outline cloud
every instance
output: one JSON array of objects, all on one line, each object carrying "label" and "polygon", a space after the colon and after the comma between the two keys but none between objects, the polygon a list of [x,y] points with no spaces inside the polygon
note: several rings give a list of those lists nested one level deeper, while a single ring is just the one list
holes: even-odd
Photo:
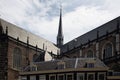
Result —
[{"label": "cloud", "polygon": [[[59,4],[60,4],[59,0],[1,0],[0,3],[0,12],[1,16],[0,17],[6,20],[23,28],[33,33],[43,37],[44,38],[53,42],[56,43],[56,38],[58,29],[59,15]],[[118,16],[119,16],[120,12],[119,7],[120,9],[119,2],[120,4],[120,0],[99,0],[101,1],[95,0],[62,0],[63,8],[63,31],[64,33],[65,43],[87,32],[93,29]]]},{"label": "cloud", "polygon": [[108,12],[108,11],[101,10],[100,11],[98,7],[89,7],[84,6],[76,8],[76,10],[65,15],[64,16],[63,21],[63,25],[65,37],[65,41],[68,41],[73,39],[93,29],[112,19],[113,19],[113,14]]}]

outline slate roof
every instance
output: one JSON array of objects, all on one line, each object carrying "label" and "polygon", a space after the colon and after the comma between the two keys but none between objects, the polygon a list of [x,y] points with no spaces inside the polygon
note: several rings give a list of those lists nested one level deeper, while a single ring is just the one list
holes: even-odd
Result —
[{"label": "slate roof", "polygon": [[[65,68],[63,69],[71,69],[82,68],[86,68],[86,63],[94,63],[94,68],[108,68],[103,62],[98,59],[92,58],[73,58],[71,59],[57,60],[42,62],[38,62],[32,63],[37,66],[37,70],[39,71],[54,70],[58,70],[58,63],[60,62],[64,62],[65,64]],[[30,67],[27,67],[28,68],[24,70],[26,71],[29,71]]]},{"label": "slate roof", "polygon": [[45,45],[45,49],[47,45],[47,50],[51,52],[51,51],[55,53],[57,53],[58,48],[55,46],[55,44],[41,37],[36,35],[21,28],[6,21],[2,19],[0,19],[0,22],[2,26],[2,28],[5,34],[6,30],[6,27],[8,27],[8,35],[13,38],[17,39],[19,36],[19,40],[25,43],[27,43],[27,37],[29,37],[29,44],[33,46],[37,46],[35,45],[39,46],[37,47],[43,49],[43,43]]},{"label": "slate roof", "polygon": [[117,19],[112,20],[105,24],[101,25],[101,26],[90,31],[85,34],[84,34],[80,36],[75,39],[74,39],[71,41],[65,44],[61,47],[61,52],[64,53],[68,51],[68,47],[70,51],[72,49],[74,48],[74,46],[77,47],[81,45],[81,44],[85,44],[88,43],[89,39],[91,41],[96,39],[97,37],[97,32],[99,32],[99,37],[106,35],[107,31],[109,33],[115,31],[116,30],[118,21],[120,22],[120,17],[115,18]]}]

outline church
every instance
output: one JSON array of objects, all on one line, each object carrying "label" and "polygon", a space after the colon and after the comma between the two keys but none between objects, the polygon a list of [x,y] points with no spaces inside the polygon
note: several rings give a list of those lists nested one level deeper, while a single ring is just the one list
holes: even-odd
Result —
[{"label": "church", "polygon": [[[87,33],[80,36],[67,43],[63,44],[64,42],[64,37],[62,29],[62,12],[60,9],[60,15],[58,32],[57,39],[57,44],[50,42],[50,41],[38,36],[23,29],[2,19],[0,19],[0,80],[119,80],[120,78],[120,26],[120,17],[118,17],[92,30]],[[112,79],[111,77],[107,77],[108,73],[107,74],[108,70],[111,70],[110,75],[117,75],[117,79]],[[81,75],[80,71],[81,72],[86,75],[81,77]],[[30,79],[30,75],[34,75],[34,74],[37,76],[32,76]],[[30,73],[31,69],[33,72],[33,74]],[[56,73],[54,75],[49,73],[54,72],[52,73]],[[80,75],[80,78],[75,76]],[[23,78],[18,78],[23,75]],[[29,67],[33,64],[32,68]],[[52,71],[50,72],[48,71],[52,69]],[[115,74],[114,73],[114,72],[119,72]],[[38,77],[39,74],[43,74],[39,76]],[[49,67],[52,66],[52,68]],[[41,71],[36,71],[39,70]],[[70,72],[72,73],[67,73]],[[103,74],[100,73],[102,72]],[[26,77],[24,76],[27,75]]]}]

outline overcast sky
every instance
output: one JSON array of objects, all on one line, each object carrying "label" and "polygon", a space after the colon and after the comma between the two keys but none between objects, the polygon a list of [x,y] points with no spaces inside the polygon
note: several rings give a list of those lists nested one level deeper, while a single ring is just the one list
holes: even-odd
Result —
[{"label": "overcast sky", "polygon": [[[2,18],[16,25],[44,38],[55,43],[56,43],[56,38],[58,29],[59,17],[60,0],[0,0],[0,18]],[[63,8],[63,20],[62,24],[63,22],[64,41],[65,43],[87,32],[109,21],[119,16],[120,16],[120,0],[61,0],[61,1]]]}]

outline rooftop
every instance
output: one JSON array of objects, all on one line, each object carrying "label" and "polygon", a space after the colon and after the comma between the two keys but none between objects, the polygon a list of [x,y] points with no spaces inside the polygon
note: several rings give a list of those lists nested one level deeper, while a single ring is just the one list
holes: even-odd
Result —
[{"label": "rooftop", "polygon": [[[71,59],[67,59],[59,60],[55,60],[43,62],[35,62],[30,65],[31,66],[26,67],[27,68],[23,70],[26,72],[26,71],[30,71],[30,69],[32,67],[36,67],[37,69],[37,71],[43,71],[52,70],[67,69],[76,69],[85,68],[89,68],[89,66],[86,65],[88,64],[92,64],[95,66],[93,68],[108,68],[103,62],[98,59],[94,58],[73,58]],[[92,68],[92,67],[91,65],[90,68]]]}]

